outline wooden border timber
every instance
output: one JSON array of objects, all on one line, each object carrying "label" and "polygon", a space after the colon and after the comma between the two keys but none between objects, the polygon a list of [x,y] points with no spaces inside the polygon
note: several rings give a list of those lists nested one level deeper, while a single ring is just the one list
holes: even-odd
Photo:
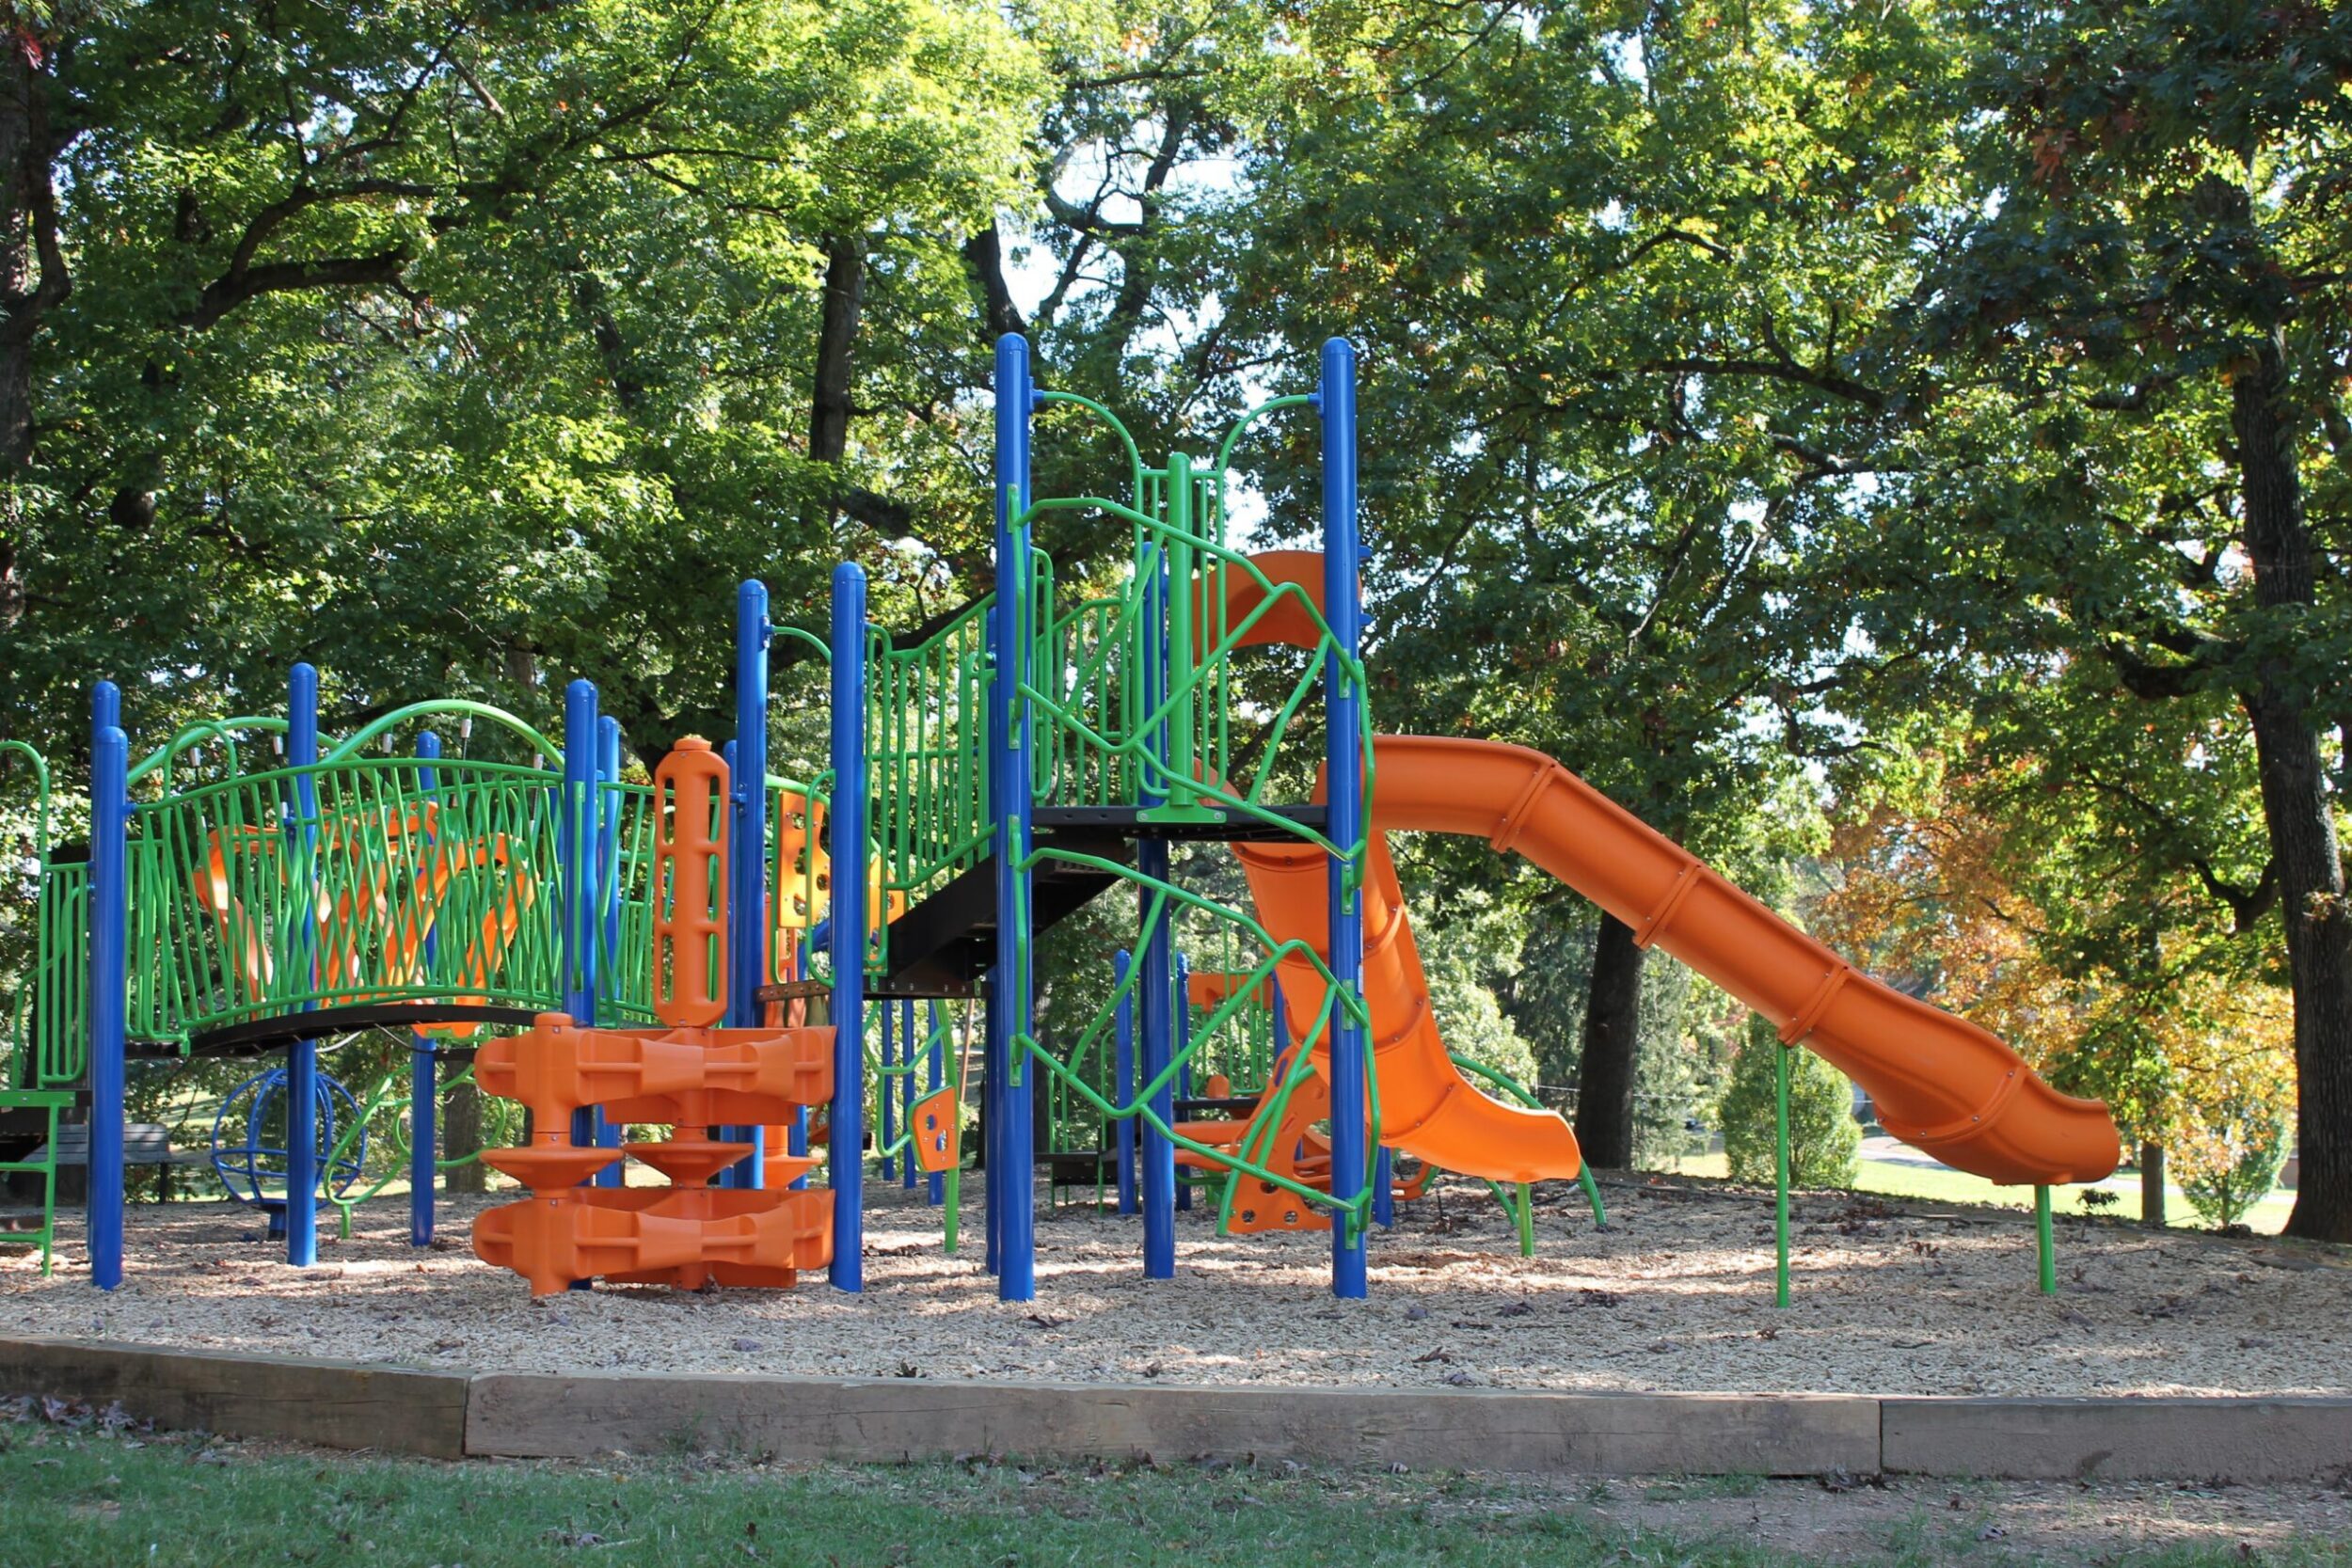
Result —
[{"label": "wooden border timber", "polygon": [[53,1396],[102,1405],[119,1403],[131,1416],[167,1427],[448,1459],[462,1458],[470,1374],[311,1359],[246,1357],[225,1353],[61,1339],[0,1338],[0,1392]]},{"label": "wooden border timber", "polygon": [[582,1456],[612,1448],[640,1451],[711,1449],[796,1460],[892,1461],[979,1452],[1072,1459],[1128,1457],[1290,1460],[1307,1464],[1581,1474],[1871,1472],[1878,1468],[1878,1402],[1841,1395],[1576,1394],[1520,1391],[1155,1385],[1103,1386],[908,1379],[845,1380],[717,1375],[661,1378],[597,1373],[572,1376],[485,1375],[476,1381],[468,1411],[468,1451],[512,1456]]},{"label": "wooden border timber", "polygon": [[2331,1480],[2352,1473],[2352,1398],[1974,1399],[1820,1394],[1613,1393],[1153,1384],[1132,1386],[702,1374],[549,1374],[438,1370],[76,1340],[0,1338],[0,1391],[113,1404],[166,1426],[432,1457],[562,1457],[707,1449],[802,1461],[887,1462],[980,1453],[1072,1459],[1148,1455],[1166,1461],[1198,1457],[1566,1475],[1902,1473],[2041,1480],[2151,1479],[2252,1482]]}]

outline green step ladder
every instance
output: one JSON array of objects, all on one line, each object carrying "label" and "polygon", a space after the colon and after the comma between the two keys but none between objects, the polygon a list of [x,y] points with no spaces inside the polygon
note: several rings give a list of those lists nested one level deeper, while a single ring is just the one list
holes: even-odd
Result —
[{"label": "green step ladder", "polygon": [[[43,1277],[52,1275],[56,1221],[56,1166],[60,1111],[73,1104],[75,1097],[72,1090],[0,1090],[0,1110],[30,1109],[46,1111],[46,1135],[37,1151],[40,1159],[24,1161],[0,1161],[0,1174],[39,1173],[42,1179],[41,1222],[38,1231]],[[15,1232],[8,1234],[11,1241],[31,1233]]]}]

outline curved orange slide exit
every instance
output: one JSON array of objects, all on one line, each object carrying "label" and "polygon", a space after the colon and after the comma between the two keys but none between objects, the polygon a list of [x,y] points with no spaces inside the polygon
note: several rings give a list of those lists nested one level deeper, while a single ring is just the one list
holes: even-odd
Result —
[{"label": "curved orange slide exit", "polygon": [[[1499,1104],[1467,1084],[1450,1063],[1438,1035],[1385,834],[1396,830],[1483,836],[1500,852],[1516,851],[1632,927],[1639,943],[1661,947],[1774,1022],[1784,1042],[1811,1048],[1867,1090],[1888,1132],[1955,1168],[2012,1184],[2094,1181],[2120,1162],[2120,1137],[2104,1103],[2058,1094],[1993,1034],[1866,976],[1546,755],[1524,747],[1477,739],[1392,736],[1375,738],[1372,866],[1366,908],[1364,990],[1371,1016],[1384,1142],[1458,1172],[1506,1181],[1575,1175],[1580,1164],[1573,1136],[1558,1117]],[[1308,847],[1235,844],[1263,923],[1278,942],[1297,940],[1327,952],[1324,855]],[[1295,584],[1320,602],[1320,556],[1286,550],[1254,558],[1273,582]],[[1286,964],[1284,993],[1295,1036],[1312,1024],[1322,988],[1302,958]],[[1262,619],[1243,642],[1298,641],[1312,629],[1284,607]],[[1225,612],[1230,626],[1255,607],[1263,593],[1248,574],[1228,570]]]}]

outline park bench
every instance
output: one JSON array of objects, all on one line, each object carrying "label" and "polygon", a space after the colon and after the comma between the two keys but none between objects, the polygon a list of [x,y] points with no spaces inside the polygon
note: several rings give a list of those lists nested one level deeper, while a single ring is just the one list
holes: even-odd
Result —
[{"label": "park bench", "polygon": [[[149,1167],[157,1171],[158,1201],[167,1201],[171,1196],[171,1174],[174,1169],[211,1166],[211,1157],[207,1152],[178,1149],[170,1146],[167,1128],[162,1124],[132,1123],[124,1127],[123,1164],[126,1171]],[[56,1128],[55,1164],[60,1171],[72,1168],[87,1169],[89,1160],[87,1123],[69,1123]],[[45,1146],[29,1156],[26,1164],[36,1165],[48,1162],[50,1152]]]}]

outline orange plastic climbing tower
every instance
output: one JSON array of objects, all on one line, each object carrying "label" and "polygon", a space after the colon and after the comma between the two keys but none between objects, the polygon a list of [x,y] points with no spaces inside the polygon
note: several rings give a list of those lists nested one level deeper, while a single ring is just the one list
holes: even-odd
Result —
[{"label": "orange plastic climbing tower", "polygon": [[[485,1043],[476,1057],[476,1080],[485,1091],[521,1101],[532,1111],[529,1146],[484,1151],[484,1162],[528,1185],[532,1196],[483,1212],[473,1229],[477,1256],[524,1275],[535,1295],[556,1292],[578,1281],[789,1287],[800,1273],[831,1262],[830,1195],[784,1185],[815,1164],[809,1157],[770,1157],[765,1190],[713,1188],[712,1179],[754,1151],[752,1144],[713,1139],[713,1126],[782,1124],[833,1094],[833,1031],[828,1027],[719,1027],[726,994],[728,768],[705,740],[691,737],[679,743],[654,775],[657,810],[653,985],[658,1028],[585,1028],[564,1014],[542,1014],[530,1033]],[[671,1138],[608,1148],[571,1144],[572,1113],[595,1105],[615,1122],[670,1124]],[[669,1186],[597,1187],[582,1184],[626,1157],[662,1174]]]}]

